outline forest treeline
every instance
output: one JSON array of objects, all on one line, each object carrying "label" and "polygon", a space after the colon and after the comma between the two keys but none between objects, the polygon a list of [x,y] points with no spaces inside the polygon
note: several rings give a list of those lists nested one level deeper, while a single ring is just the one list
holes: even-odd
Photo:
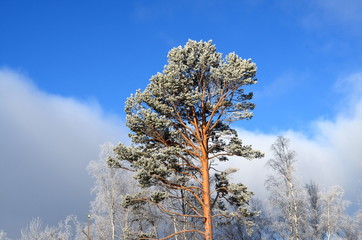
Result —
[{"label": "forest treeline", "polygon": [[[362,209],[351,215],[345,211],[351,202],[344,199],[344,192],[341,186],[331,186],[327,189],[322,189],[316,181],[304,184],[298,181],[298,174],[295,170],[296,154],[290,147],[289,139],[280,136],[272,146],[274,157],[268,161],[267,166],[272,169],[273,174],[267,177],[265,184],[269,199],[260,199],[256,196],[252,197],[249,202],[250,211],[256,214],[250,217],[217,222],[215,224],[214,239],[236,240],[281,239],[340,239],[355,240],[362,239]],[[100,160],[90,162],[88,170],[95,182],[92,191],[96,197],[90,204],[90,217],[89,238],[96,240],[116,240],[141,239],[140,233],[156,236],[156,239],[200,223],[196,222],[188,222],[176,217],[166,216],[156,207],[151,204],[145,204],[137,208],[124,208],[125,195],[139,192],[139,186],[130,171],[108,168],[108,157],[113,154],[113,145],[108,143],[101,146]],[[77,216],[71,215],[56,226],[49,226],[39,218],[35,218],[25,227],[21,231],[21,240],[88,240],[88,223],[78,220]],[[187,233],[170,238],[179,240],[202,239],[197,234]],[[171,208],[177,209],[183,206],[172,201],[168,203]],[[0,231],[0,240],[10,240],[4,231]]]}]

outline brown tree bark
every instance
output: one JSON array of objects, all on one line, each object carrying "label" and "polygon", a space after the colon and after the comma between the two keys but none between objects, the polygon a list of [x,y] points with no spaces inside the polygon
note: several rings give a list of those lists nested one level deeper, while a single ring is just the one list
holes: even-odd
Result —
[{"label": "brown tree bark", "polygon": [[[212,214],[211,202],[210,183],[209,168],[208,145],[208,137],[205,129],[203,129],[202,134],[202,147],[201,145],[202,153],[201,166],[202,178],[203,200],[203,211],[205,220],[204,227],[204,232],[205,240],[212,240],[213,238]],[[203,119],[203,123],[205,124],[207,122]]]},{"label": "brown tree bark", "polygon": [[210,183],[208,165],[208,159],[203,159],[202,162],[202,177],[203,183],[202,181],[203,195],[203,203],[204,203],[203,207],[203,211],[205,219],[204,227],[205,231],[205,240],[212,240],[213,231],[212,222],[212,212],[211,208],[210,189]]}]

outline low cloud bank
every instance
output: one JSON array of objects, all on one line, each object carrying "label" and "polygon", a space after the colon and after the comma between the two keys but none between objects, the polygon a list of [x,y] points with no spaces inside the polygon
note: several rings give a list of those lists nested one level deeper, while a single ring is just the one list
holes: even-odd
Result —
[{"label": "low cloud bank", "polygon": [[7,231],[11,237],[19,234],[19,230],[27,224],[34,217],[40,216],[47,224],[55,224],[69,214],[77,214],[79,219],[86,218],[91,198],[90,192],[92,181],[85,169],[89,161],[97,159],[99,152],[99,145],[107,141],[119,142],[122,136],[121,122],[119,119],[104,116],[96,104],[46,93],[40,90],[25,76],[8,69],[0,69],[0,157],[1,161],[0,174],[0,227]]},{"label": "low cloud bank", "polygon": [[347,93],[339,105],[340,110],[333,120],[319,120],[309,123],[313,133],[307,136],[304,133],[291,130],[269,135],[262,133],[251,132],[243,129],[238,129],[239,136],[244,140],[246,144],[252,144],[254,148],[263,151],[266,155],[264,159],[251,161],[240,159],[233,159],[228,165],[239,166],[240,172],[234,176],[234,179],[242,182],[249,186],[256,194],[260,198],[265,198],[268,194],[265,189],[264,184],[267,175],[271,173],[265,166],[267,160],[273,157],[270,148],[279,135],[283,135],[291,140],[291,148],[297,152],[296,174],[302,183],[308,183],[312,180],[318,183],[323,190],[333,185],[339,185],[343,187],[345,191],[345,197],[353,203],[351,207],[352,211],[361,207],[357,205],[361,200],[362,160],[362,73],[356,73],[339,80],[336,85],[338,87],[344,86],[343,90]]}]

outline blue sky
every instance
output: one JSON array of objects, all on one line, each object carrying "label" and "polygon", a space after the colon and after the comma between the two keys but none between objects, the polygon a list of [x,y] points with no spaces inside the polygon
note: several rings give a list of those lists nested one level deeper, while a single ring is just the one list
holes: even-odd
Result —
[{"label": "blue sky", "polygon": [[334,106],[341,96],[334,86],[336,80],[346,74],[357,71],[362,61],[359,25],[362,22],[358,12],[351,11],[348,16],[329,6],[338,3],[348,10],[362,7],[355,1],[318,1],[302,1],[295,6],[288,1],[258,1],[110,1],[106,3],[99,1],[39,1],[35,4],[31,2],[21,1],[1,1],[0,27],[1,27],[0,65],[9,67],[28,75],[38,87],[48,92],[85,100],[93,99],[99,102],[104,111],[122,115],[123,101],[138,88],[144,88],[149,78],[162,69],[166,62],[167,52],[173,47],[185,44],[188,39],[201,40],[213,40],[219,51],[225,54],[234,51],[243,58],[251,58],[257,63],[258,69],[259,86],[253,87],[257,104],[256,117],[251,123],[247,123],[251,128],[269,132],[285,128],[306,128],[305,121],[323,116],[332,117],[336,110]]},{"label": "blue sky", "polygon": [[[359,185],[353,185],[352,177],[357,177],[360,152],[358,145],[362,124],[362,40],[362,14],[362,3],[357,0],[340,0],[292,1],[284,0],[226,1],[174,0],[142,1],[44,1],[1,0],[0,5],[0,126],[4,133],[0,137],[1,162],[0,183],[12,177],[13,185],[5,184],[1,185],[5,199],[0,210],[0,228],[13,233],[33,217],[39,216],[50,222],[60,220],[64,214],[84,214],[87,210],[91,183],[84,169],[88,162],[97,158],[97,146],[106,141],[126,141],[123,109],[126,98],[138,88],[145,88],[151,76],[163,70],[169,49],[185,44],[188,39],[212,41],[223,55],[233,51],[243,58],[252,58],[258,67],[258,84],[249,88],[254,92],[256,105],[255,116],[251,121],[236,123],[236,127],[256,145],[267,150],[277,134],[287,134],[295,143],[295,148],[301,152],[300,157],[324,166],[328,158],[330,167],[319,180],[326,184],[337,184],[329,177],[336,174],[342,178],[352,172],[351,177],[341,180],[343,186],[351,191]],[[47,178],[56,172],[59,176],[51,181],[61,190],[52,192],[54,199],[73,192],[82,196],[75,195],[64,204],[54,200],[53,206],[45,199],[50,197],[44,193],[50,189]],[[11,203],[25,197],[32,201],[23,206],[24,213],[18,212],[10,224],[7,219],[16,208]],[[29,186],[39,186],[38,192],[13,193],[14,189],[21,191],[23,181],[29,181]],[[76,186],[61,179],[66,175],[60,169],[69,169],[69,165],[74,170],[69,176],[75,178],[74,182],[81,182]],[[33,171],[37,165],[39,173],[26,177],[25,170],[18,172],[23,163]],[[48,209],[34,207],[36,201],[44,201]],[[301,168],[307,172],[311,165],[307,160],[301,163]],[[341,166],[349,166],[345,172],[332,173]],[[76,149],[90,149],[87,154],[82,154]],[[58,206],[62,213],[48,212]],[[339,159],[350,159],[351,165]],[[357,195],[350,194],[350,199],[355,200]]]}]

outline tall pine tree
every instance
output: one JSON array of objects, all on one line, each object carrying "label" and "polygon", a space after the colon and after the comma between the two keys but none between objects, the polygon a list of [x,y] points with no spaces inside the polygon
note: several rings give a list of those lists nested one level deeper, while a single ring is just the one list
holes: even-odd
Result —
[{"label": "tall pine tree", "polygon": [[[249,145],[244,145],[234,129],[230,127],[231,122],[251,118],[255,104],[250,102],[254,94],[243,91],[245,86],[255,84],[256,65],[250,60],[245,60],[232,53],[223,58],[211,41],[207,42],[189,40],[184,47],[178,47],[171,50],[168,55],[168,62],[162,73],[158,73],[150,79],[150,83],[144,91],[139,90],[127,100],[125,110],[127,117],[127,125],[132,132],[131,137],[133,145],[129,147],[121,144],[115,148],[116,157],[109,159],[109,166],[128,169],[135,172],[135,176],[144,191],[138,194],[127,196],[122,203],[126,207],[137,207],[144,203],[155,205],[160,211],[176,220],[180,225],[173,233],[169,233],[162,239],[167,239],[180,234],[186,238],[190,234],[201,235],[197,238],[210,240],[213,236],[213,223],[220,222],[227,223],[227,219],[236,217],[249,218],[254,214],[248,210],[247,204],[252,194],[243,184],[230,183],[227,177],[236,170],[219,171],[215,168],[218,162],[228,161],[230,156],[239,156],[248,159],[260,158],[264,155]],[[141,235],[140,239],[151,239],[152,236]]]}]

